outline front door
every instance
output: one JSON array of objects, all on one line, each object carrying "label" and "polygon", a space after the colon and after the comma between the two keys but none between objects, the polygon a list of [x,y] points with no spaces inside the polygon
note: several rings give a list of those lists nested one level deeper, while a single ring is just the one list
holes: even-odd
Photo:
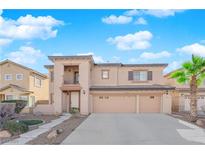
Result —
[{"label": "front door", "polygon": [[79,97],[79,92],[71,92],[71,108],[78,108],[79,110],[79,100],[80,102]]}]

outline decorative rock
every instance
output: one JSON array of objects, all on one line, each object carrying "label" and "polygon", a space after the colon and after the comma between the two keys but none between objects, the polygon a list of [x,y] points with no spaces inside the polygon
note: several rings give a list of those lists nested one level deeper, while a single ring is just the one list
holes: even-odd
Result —
[{"label": "decorative rock", "polygon": [[196,122],[197,125],[201,126],[205,125],[204,124],[203,120],[198,119]]},{"label": "decorative rock", "polygon": [[63,129],[57,129],[57,134],[61,134],[63,131]]},{"label": "decorative rock", "polygon": [[50,132],[47,136],[48,139],[56,138],[58,134],[57,131],[58,130],[54,130]]},{"label": "decorative rock", "polygon": [[8,138],[12,136],[10,132],[6,130],[2,130],[1,132],[0,130],[0,138]]}]

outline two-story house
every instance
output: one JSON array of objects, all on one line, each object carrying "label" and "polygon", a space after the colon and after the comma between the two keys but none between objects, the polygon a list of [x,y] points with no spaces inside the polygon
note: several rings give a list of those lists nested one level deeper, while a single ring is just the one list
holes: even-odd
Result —
[{"label": "two-story house", "polygon": [[0,102],[4,100],[15,100],[13,99],[22,100],[27,100],[28,102],[28,108],[33,107],[34,107],[36,103],[47,103],[48,101],[48,85],[49,81],[47,75],[45,75],[34,70],[9,60],[5,60],[1,62],[0,63]]},{"label": "two-story house", "polygon": [[171,113],[171,105],[172,101],[171,94],[175,88],[165,84],[165,79],[163,76],[163,70],[168,64],[131,64],[111,63],[95,64],[92,56],[49,56],[49,59],[55,64],[45,66],[49,71],[50,80],[49,83],[49,105],[37,106],[36,111],[47,112],[58,114],[65,112],[70,112],[72,108],[78,108],[81,114],[109,112],[117,112],[121,113],[125,112],[132,113],[141,113],[154,112]]},{"label": "two-story house", "polygon": [[[175,87],[175,91],[171,94],[172,96],[172,110],[173,112],[190,111],[190,85],[187,83],[183,84],[179,84],[176,80],[177,79],[170,78],[171,73],[175,71],[177,70],[175,70],[165,75],[164,76],[166,80],[166,84],[169,85],[173,86]],[[202,111],[202,107],[205,107],[205,79],[204,81],[198,89],[197,94],[197,108],[198,112]]]}]

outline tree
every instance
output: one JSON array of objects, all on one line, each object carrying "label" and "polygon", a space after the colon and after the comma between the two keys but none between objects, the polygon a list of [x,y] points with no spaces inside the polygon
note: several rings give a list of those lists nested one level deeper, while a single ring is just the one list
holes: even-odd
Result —
[{"label": "tree", "polygon": [[205,78],[205,59],[199,56],[193,55],[192,56],[192,60],[190,61],[185,62],[182,64],[182,68],[176,71],[171,74],[171,78],[175,78],[176,79],[178,83],[182,84],[189,83],[190,87],[190,118],[189,120],[193,122],[195,122],[197,119],[197,97],[198,85],[199,87]]}]

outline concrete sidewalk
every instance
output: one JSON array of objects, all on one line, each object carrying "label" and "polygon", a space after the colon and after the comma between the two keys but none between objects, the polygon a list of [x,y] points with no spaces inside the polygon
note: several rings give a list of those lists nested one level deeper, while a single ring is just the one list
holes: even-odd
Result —
[{"label": "concrete sidewalk", "polygon": [[58,125],[64,121],[70,118],[71,116],[71,114],[65,114],[61,116],[60,117],[60,118],[53,120],[49,123],[39,126],[39,128],[33,130],[23,134],[21,134],[19,138],[12,140],[8,142],[4,143],[4,145],[21,145],[25,144],[30,141],[42,134],[46,132],[51,130],[54,127]]}]

